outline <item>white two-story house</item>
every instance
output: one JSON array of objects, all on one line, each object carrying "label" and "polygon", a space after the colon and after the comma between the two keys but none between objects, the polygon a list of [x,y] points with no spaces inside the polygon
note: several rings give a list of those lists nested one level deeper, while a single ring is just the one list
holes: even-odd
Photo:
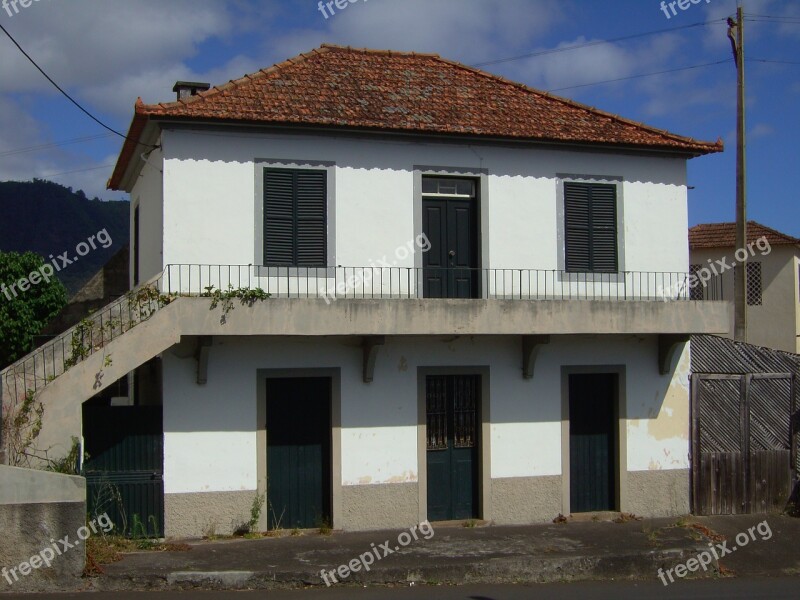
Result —
[{"label": "white two-story house", "polygon": [[[143,324],[88,351],[82,362],[48,384],[86,396],[107,382],[147,363],[147,382],[133,389],[131,402],[162,404],[165,533],[170,536],[200,536],[211,523],[221,532],[247,520],[255,494],[264,492],[262,528],[330,526],[348,530],[407,526],[420,521],[481,519],[500,524],[548,521],[561,514],[612,510],[651,516],[689,512],[689,334],[727,332],[730,308],[726,303],[690,299],[686,160],[722,150],[722,145],[674,135],[432,55],[326,46],[218,87],[178,82],[178,101],[151,105],[139,102],[109,187],[131,193],[131,285],[151,285],[172,299]],[[49,396],[64,424],[77,415],[61,394]],[[245,296],[212,306],[213,289]]]}]

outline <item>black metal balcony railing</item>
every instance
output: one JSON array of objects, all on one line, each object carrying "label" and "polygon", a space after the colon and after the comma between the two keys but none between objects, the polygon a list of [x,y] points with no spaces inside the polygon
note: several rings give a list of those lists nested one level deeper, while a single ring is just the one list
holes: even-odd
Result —
[{"label": "black metal balcony railing", "polygon": [[162,273],[101,309],[0,372],[0,400],[15,405],[28,393],[37,391],[78,363],[104,348],[108,343],[149,318],[177,297],[211,295],[212,290],[245,289],[261,289],[272,297],[291,298],[320,298],[329,303],[339,299],[413,299],[451,297],[514,300],[692,301],[694,300],[723,300],[721,278],[717,277],[701,286],[689,287],[690,273],[668,272],[576,273],[559,270],[524,269],[439,269],[396,267],[266,267],[250,265],[200,265],[176,264],[167,266]]},{"label": "black metal balcony railing", "polygon": [[648,272],[630,271],[610,273],[591,273],[536,269],[486,269],[399,267],[269,267],[249,265],[204,265],[174,264],[166,267],[161,280],[161,293],[179,295],[204,295],[211,289],[259,288],[274,297],[340,299],[384,299],[467,298],[541,300],[609,300],[614,301],[637,300],[664,301],[721,300],[721,282],[716,279],[690,289],[690,274],[682,272]]}]

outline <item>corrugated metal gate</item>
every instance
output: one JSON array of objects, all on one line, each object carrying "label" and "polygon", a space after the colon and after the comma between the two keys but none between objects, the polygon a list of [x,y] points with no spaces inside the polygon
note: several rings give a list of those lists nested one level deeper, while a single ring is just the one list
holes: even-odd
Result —
[{"label": "corrugated metal gate", "polygon": [[693,509],[696,514],[732,514],[761,513],[784,510],[791,495],[797,472],[797,431],[792,426],[792,419],[797,410],[797,356],[710,336],[693,336],[691,345],[692,363],[692,485]]},{"label": "corrugated metal gate", "polygon": [[116,532],[132,537],[160,537],[164,535],[163,433],[163,415],[161,406],[92,406],[84,404],[83,409],[84,439],[89,458],[84,465],[83,473],[87,481],[87,508],[92,515],[107,513],[115,525]]}]

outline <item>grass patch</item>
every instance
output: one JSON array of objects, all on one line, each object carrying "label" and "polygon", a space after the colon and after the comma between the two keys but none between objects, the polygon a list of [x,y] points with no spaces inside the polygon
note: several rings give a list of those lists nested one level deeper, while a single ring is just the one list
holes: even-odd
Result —
[{"label": "grass patch", "polygon": [[621,513],[619,516],[613,519],[613,523],[624,523],[632,521],[641,521],[643,518],[631,513]]}]

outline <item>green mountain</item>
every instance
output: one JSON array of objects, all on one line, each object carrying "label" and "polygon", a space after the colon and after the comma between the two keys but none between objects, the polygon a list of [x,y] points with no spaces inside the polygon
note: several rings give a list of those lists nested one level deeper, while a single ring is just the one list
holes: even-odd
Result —
[{"label": "green mountain", "polygon": [[[0,251],[35,252],[61,269],[57,274],[72,296],[117,252],[129,242],[129,201],[102,201],[98,199],[88,199],[82,190],[74,191],[57,183],[35,179],[31,182],[0,181]],[[63,254],[72,264],[66,264],[59,257]]]}]

